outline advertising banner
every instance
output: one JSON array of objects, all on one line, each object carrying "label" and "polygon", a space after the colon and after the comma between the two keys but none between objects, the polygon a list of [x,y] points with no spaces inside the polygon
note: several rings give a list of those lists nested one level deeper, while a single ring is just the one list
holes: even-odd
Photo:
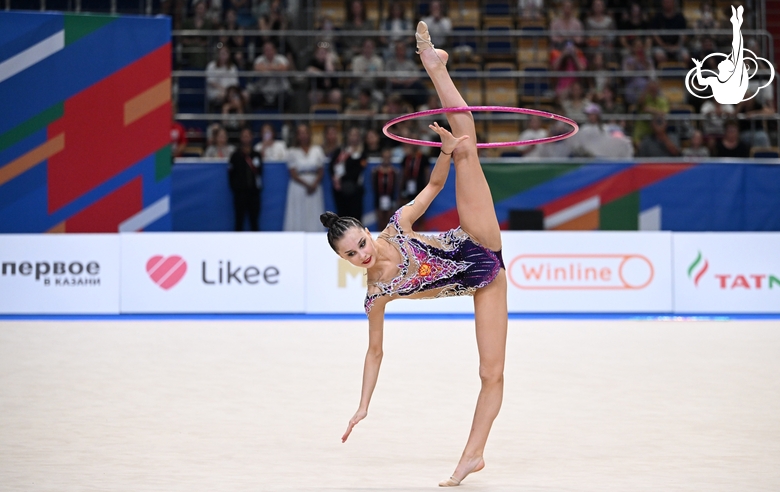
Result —
[{"label": "advertising banner", "polygon": [[780,313],[780,233],[675,233],[673,237],[674,265],[674,297],[675,313]]},{"label": "advertising banner", "polygon": [[[352,265],[338,256],[328,244],[325,233],[306,233],[306,313],[365,313],[364,304],[366,293],[366,270]],[[473,313],[473,299],[469,297],[451,297],[447,298],[419,300],[398,299],[387,304],[386,313]]]},{"label": "advertising banner", "polygon": [[119,314],[119,238],[116,234],[16,235],[2,235],[0,242],[0,314]]},{"label": "advertising banner", "polygon": [[304,233],[154,233],[140,234],[120,234],[122,255],[121,308],[124,313],[304,313]]},{"label": "advertising banner", "polygon": [[671,232],[548,232],[503,232],[503,254],[507,270],[509,312],[672,312],[671,277]]}]

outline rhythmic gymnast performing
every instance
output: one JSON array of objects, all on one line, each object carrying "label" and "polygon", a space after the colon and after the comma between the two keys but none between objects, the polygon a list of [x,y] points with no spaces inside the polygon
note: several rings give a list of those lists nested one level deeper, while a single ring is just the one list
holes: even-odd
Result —
[{"label": "rhythmic gymnast performing", "polygon": [[[361,396],[358,410],[350,420],[341,442],[346,441],[356,425],[366,417],[382,359],[382,349],[384,314],[387,303],[398,298],[419,299],[473,294],[481,387],[468,440],[453,474],[439,486],[458,486],[467,475],[485,468],[483,453],[490,430],[502,404],[507,328],[507,279],[501,252],[502,246],[500,230],[490,190],[478,159],[475,124],[472,114],[449,76],[446,66],[448,53],[433,46],[425,22],[417,25],[417,51],[442,103],[442,108],[466,108],[462,110],[446,112],[452,133],[435,123],[429,127],[441,137],[441,151],[426,187],[409,203],[396,211],[387,226],[375,240],[358,219],[327,212],[320,217],[323,225],[328,228],[328,243],[340,256],[354,265],[366,269],[368,289],[365,304],[369,327],[369,345],[364,364]],[[412,230],[412,225],[426,210],[446,183],[452,158],[455,167],[457,209],[460,221],[459,227],[436,236],[421,235]]]}]

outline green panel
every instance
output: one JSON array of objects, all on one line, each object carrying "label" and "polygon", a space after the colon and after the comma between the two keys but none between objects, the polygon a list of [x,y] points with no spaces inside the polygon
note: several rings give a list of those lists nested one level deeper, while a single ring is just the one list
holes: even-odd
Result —
[{"label": "green panel", "polygon": [[75,14],[65,13],[64,25],[65,27],[65,44],[66,46],[93,32],[118,18],[117,16],[84,14]]},{"label": "green panel", "polygon": [[168,144],[155,153],[155,176],[157,182],[169,176],[171,172],[171,149]]},{"label": "green panel", "polygon": [[577,169],[580,165],[562,164],[483,164],[483,170],[490,188],[493,199],[496,203],[562,175]]},{"label": "green panel", "polygon": [[639,192],[635,192],[606,204],[602,204],[600,210],[600,230],[638,230],[639,198]]},{"label": "green panel", "polygon": [[0,136],[0,152],[14,144],[45,127],[52,122],[62,117],[63,113],[63,104],[59,103],[51,107],[39,114],[10,130]]}]

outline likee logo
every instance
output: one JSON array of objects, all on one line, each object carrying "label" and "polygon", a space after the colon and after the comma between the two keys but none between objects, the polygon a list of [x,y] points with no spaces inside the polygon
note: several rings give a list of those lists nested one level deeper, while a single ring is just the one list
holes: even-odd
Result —
[{"label": "likee logo", "polygon": [[[687,272],[689,277],[693,280],[695,286],[698,287],[699,282],[704,274],[708,269],[709,265],[707,259],[703,257],[701,251],[699,251],[697,257],[689,267]],[[705,261],[701,264],[702,260]]]},{"label": "likee logo", "polygon": [[187,263],[183,258],[177,255],[173,255],[166,258],[160,255],[156,255],[149,259],[146,264],[146,270],[152,281],[163,289],[167,290],[175,286],[183,277],[187,270]]},{"label": "likee logo", "polygon": [[[775,72],[774,68],[770,62],[744,47],[742,35],[740,29],[743,22],[742,14],[744,10],[741,5],[736,9],[732,6],[732,16],[730,20],[732,24],[732,52],[728,55],[716,52],[710,54],[700,61],[693,59],[695,67],[689,71],[685,78],[686,89],[694,96],[703,99],[713,97],[719,104],[737,104],[743,101],[751,99],[772,82]],[[756,89],[753,94],[745,98],[749,83],[759,70],[759,60],[763,62],[770,68],[770,76],[768,81]],[[710,57],[724,58],[717,66],[718,74],[711,69],[701,68]],[[702,96],[696,93],[706,91],[707,86],[713,91],[711,95]]]},{"label": "likee logo", "polygon": [[651,283],[654,277],[654,268],[652,262],[645,256],[636,254],[541,254],[539,255],[521,255],[511,261],[508,271],[511,283],[520,289],[543,290],[636,290],[643,289]]}]

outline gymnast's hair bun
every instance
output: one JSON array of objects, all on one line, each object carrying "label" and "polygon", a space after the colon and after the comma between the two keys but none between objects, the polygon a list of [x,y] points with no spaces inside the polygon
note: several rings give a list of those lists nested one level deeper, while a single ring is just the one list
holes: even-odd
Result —
[{"label": "gymnast's hair bun", "polygon": [[339,218],[339,216],[332,212],[328,211],[320,215],[320,219],[323,226],[329,229],[334,225]]}]

